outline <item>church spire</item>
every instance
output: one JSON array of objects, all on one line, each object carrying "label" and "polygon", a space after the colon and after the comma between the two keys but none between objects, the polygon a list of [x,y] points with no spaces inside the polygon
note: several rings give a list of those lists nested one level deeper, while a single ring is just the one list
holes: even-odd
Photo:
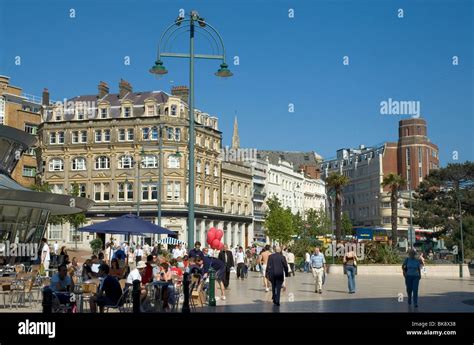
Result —
[{"label": "church spire", "polygon": [[232,143],[231,148],[234,149],[238,149],[240,146],[240,140],[238,132],[238,128],[237,117],[235,117],[234,122],[233,134],[232,139]]}]

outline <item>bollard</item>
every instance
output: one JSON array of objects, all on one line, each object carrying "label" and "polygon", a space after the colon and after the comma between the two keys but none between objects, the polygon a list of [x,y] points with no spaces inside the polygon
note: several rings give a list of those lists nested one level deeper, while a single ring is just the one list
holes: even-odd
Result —
[{"label": "bollard", "polygon": [[215,291],[215,270],[211,267],[209,270],[209,306],[216,306]]},{"label": "bollard", "polygon": [[140,295],[141,293],[140,280],[134,280],[133,283],[132,297],[133,305],[133,313],[140,313]]},{"label": "bollard", "polygon": [[183,289],[184,299],[182,308],[182,312],[184,313],[188,313],[190,312],[189,299],[190,280],[189,275],[191,275],[187,272],[185,272],[183,276]]},{"label": "bollard", "polygon": [[43,288],[43,298],[42,303],[43,309],[43,313],[50,314],[52,313],[53,295],[53,290],[49,287],[48,286]]}]

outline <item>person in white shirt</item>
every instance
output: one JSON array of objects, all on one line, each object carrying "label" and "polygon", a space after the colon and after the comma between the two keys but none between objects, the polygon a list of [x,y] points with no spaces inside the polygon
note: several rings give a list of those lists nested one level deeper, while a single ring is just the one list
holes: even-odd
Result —
[{"label": "person in white shirt", "polygon": [[133,283],[136,279],[140,281],[141,289],[140,297],[141,303],[146,298],[147,294],[145,286],[142,285],[142,277],[144,273],[146,267],[146,263],[143,261],[139,261],[136,268],[132,270],[131,270],[126,279],[126,286],[132,289]]},{"label": "person in white shirt", "polygon": [[57,242],[56,240],[53,246],[54,255],[58,255],[58,252],[59,246]]},{"label": "person in white shirt", "polygon": [[291,249],[288,249],[287,254],[287,262],[291,271],[290,271],[289,275],[290,277],[292,272],[294,277],[295,275],[295,256],[292,252]]},{"label": "person in white shirt", "polygon": [[235,262],[237,265],[237,278],[241,278],[243,280],[245,276],[244,274],[245,258],[245,254],[242,247],[239,247],[239,248],[235,255]]},{"label": "person in white shirt", "polygon": [[143,256],[144,256],[144,252],[142,248],[138,245],[136,250],[135,253],[136,261],[138,264],[139,260],[140,262]]},{"label": "person in white shirt", "polygon": [[150,253],[150,247],[148,243],[145,243],[143,246],[143,256],[145,257],[149,255]]},{"label": "person in white shirt", "polygon": [[178,244],[178,246],[173,249],[172,254],[174,259],[177,259],[179,257],[184,257],[185,253],[186,254],[182,247],[182,244]]},{"label": "person in white shirt", "polygon": [[41,245],[42,249],[41,254],[41,263],[46,271],[47,270],[49,269],[50,259],[50,249],[46,238],[43,238],[41,241]]},{"label": "person in white shirt", "polygon": [[310,271],[310,266],[311,260],[309,252],[306,252],[305,255],[304,271],[305,273],[309,273]]}]

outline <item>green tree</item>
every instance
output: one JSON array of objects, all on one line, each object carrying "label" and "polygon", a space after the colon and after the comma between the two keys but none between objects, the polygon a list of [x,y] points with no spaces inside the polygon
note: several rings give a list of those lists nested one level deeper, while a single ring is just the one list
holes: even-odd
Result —
[{"label": "green tree", "polygon": [[331,173],[326,180],[326,183],[329,188],[334,190],[335,194],[335,213],[336,232],[335,230],[336,239],[339,240],[341,239],[342,231],[341,212],[342,206],[342,195],[343,187],[348,184],[350,180],[347,176],[336,173]]},{"label": "green tree", "polygon": [[343,234],[344,236],[353,234],[353,226],[350,218],[346,212],[344,212],[342,216],[342,228]]},{"label": "green tree", "polygon": [[391,213],[391,228],[392,236],[391,238],[392,242],[392,246],[396,247],[398,242],[398,233],[397,229],[398,221],[398,198],[399,192],[402,187],[406,185],[406,180],[399,175],[393,173],[389,173],[383,177],[383,180],[381,184],[384,187],[388,187],[390,191]]},{"label": "green tree", "polygon": [[414,195],[413,209],[414,213],[414,223],[425,229],[432,229],[436,231],[435,236],[445,239],[447,246],[457,245],[460,251],[461,247],[460,225],[462,220],[464,239],[464,258],[474,258],[474,163],[470,162],[465,163],[449,164],[447,167],[431,171],[429,175],[424,179],[417,189]]},{"label": "green tree", "polygon": [[266,201],[268,209],[265,216],[265,222],[266,234],[270,239],[278,241],[281,245],[285,245],[291,241],[292,236],[296,234],[295,229],[293,225],[294,220],[294,216],[289,208],[284,209],[276,196],[275,196]]}]

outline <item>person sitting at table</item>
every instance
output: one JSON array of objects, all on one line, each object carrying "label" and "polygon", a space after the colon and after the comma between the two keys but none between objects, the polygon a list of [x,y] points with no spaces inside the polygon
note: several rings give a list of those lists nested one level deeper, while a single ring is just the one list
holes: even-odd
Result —
[{"label": "person sitting at table", "polygon": [[179,278],[182,278],[183,274],[183,270],[178,265],[178,260],[176,259],[171,259],[170,262],[170,267],[171,273],[175,275]]},{"label": "person sitting at table", "polygon": [[87,281],[93,278],[92,265],[92,261],[91,259],[87,259],[83,265],[82,272],[82,277],[83,281]]},{"label": "person sitting at table", "polygon": [[73,282],[71,278],[67,273],[67,266],[64,264],[62,264],[58,266],[58,273],[54,274],[52,278],[51,279],[51,283],[50,288],[55,292],[71,292],[73,289]]},{"label": "person sitting at table", "polygon": [[119,267],[119,261],[116,259],[112,259],[109,273],[110,275],[119,279],[122,279],[124,275],[124,269]]},{"label": "person sitting at table", "polygon": [[142,276],[142,281],[141,279],[142,284],[146,284],[152,282],[153,280],[153,255],[149,255],[147,256],[146,267]]},{"label": "person sitting at table", "polygon": [[90,298],[90,307],[91,313],[95,313],[98,305],[101,313],[104,313],[104,306],[113,306],[117,304],[122,295],[122,290],[118,281],[116,278],[109,275],[110,269],[107,264],[100,264],[98,275],[101,280],[101,283],[98,290],[98,293]]},{"label": "person sitting at table", "polygon": [[80,267],[77,261],[77,258],[75,257],[73,257],[71,262],[69,266],[70,269],[73,269],[75,273],[79,271],[80,271]]},{"label": "person sitting at table", "polygon": [[106,263],[104,259],[104,253],[102,252],[101,251],[98,255],[98,262],[96,263],[100,264],[104,264]]},{"label": "person sitting at table", "polygon": [[155,279],[163,283],[161,291],[161,298],[163,302],[163,309],[168,311],[169,307],[169,303],[174,303],[174,292],[174,287],[172,279],[172,272],[168,263],[165,262],[160,265],[161,269],[160,274],[159,272],[159,277],[155,277]]},{"label": "person sitting at table", "polygon": [[[144,273],[146,267],[146,263],[143,261],[141,261],[137,263],[137,267],[135,269],[131,270],[127,277],[126,286],[126,288],[130,288],[133,286],[133,282],[137,280],[141,283],[142,281],[142,277]],[[143,302],[147,296],[147,293],[146,288],[144,284],[141,284],[140,299],[141,303],[144,303]]]},{"label": "person sitting at table", "polygon": [[74,284],[71,278],[67,273],[67,267],[64,263],[58,266],[58,271],[51,279],[50,287],[54,292],[59,301],[60,304],[64,304],[71,303],[70,299],[74,286]]}]

